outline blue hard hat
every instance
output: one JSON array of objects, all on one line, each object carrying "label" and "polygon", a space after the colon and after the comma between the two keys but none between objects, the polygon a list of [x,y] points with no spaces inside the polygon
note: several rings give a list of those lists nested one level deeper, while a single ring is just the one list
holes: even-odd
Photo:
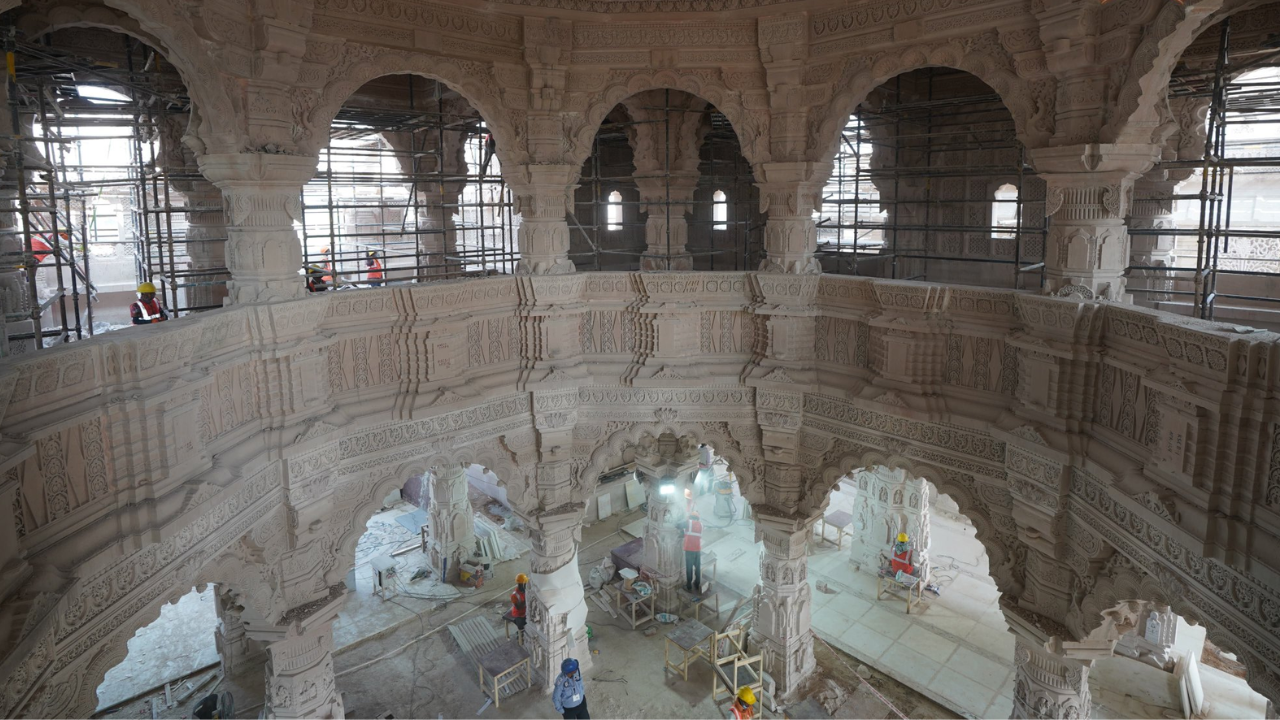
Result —
[{"label": "blue hard hat", "polygon": [[577,660],[572,658],[566,658],[561,664],[562,673],[568,675],[577,672],[579,669],[579,664]]}]

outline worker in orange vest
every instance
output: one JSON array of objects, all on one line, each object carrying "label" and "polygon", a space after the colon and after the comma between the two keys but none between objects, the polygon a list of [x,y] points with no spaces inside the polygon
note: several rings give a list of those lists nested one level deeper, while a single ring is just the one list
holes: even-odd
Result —
[{"label": "worker in orange vest", "polygon": [[526,614],[526,586],[528,582],[528,576],[523,573],[519,573],[516,578],[517,585],[515,590],[511,593],[510,598],[512,605],[510,613],[513,622],[522,633],[527,623]]},{"label": "worker in orange vest", "polygon": [[143,282],[138,287],[139,299],[131,307],[132,324],[136,325],[156,323],[166,321],[168,317],[167,313],[156,298],[156,286],[150,282]]},{"label": "worker in orange vest", "polygon": [[749,720],[753,718],[754,712],[753,706],[756,704],[756,698],[753,690],[749,687],[743,687],[738,693],[731,707],[732,715],[735,720]]},{"label": "worker in orange vest", "polygon": [[902,572],[908,575],[914,574],[913,555],[913,550],[907,533],[899,533],[891,550],[891,568],[893,572]]},{"label": "worker in orange vest", "polygon": [[686,582],[686,590],[692,592],[701,592],[701,539],[703,528],[698,511],[695,509],[690,512],[684,537],[683,547],[685,554]]},{"label": "worker in orange vest", "polygon": [[376,251],[370,251],[366,259],[365,264],[368,269],[368,278],[370,287],[381,287],[383,284],[383,278],[382,265],[378,259]]}]

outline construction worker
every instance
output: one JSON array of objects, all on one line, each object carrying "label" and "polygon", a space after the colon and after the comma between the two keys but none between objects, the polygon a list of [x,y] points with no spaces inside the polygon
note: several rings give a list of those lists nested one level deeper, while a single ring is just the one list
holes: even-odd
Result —
[{"label": "construction worker", "polygon": [[140,299],[131,305],[132,324],[138,325],[162,322],[168,319],[167,313],[156,298],[156,286],[150,282],[139,283],[137,290]]},{"label": "construction worker", "polygon": [[567,658],[562,662],[560,675],[556,678],[553,694],[553,700],[556,710],[566,719],[590,719],[585,695],[583,679],[579,670],[579,664],[577,660],[572,658]]},{"label": "construction worker", "polygon": [[512,605],[510,613],[512,620],[522,634],[527,623],[526,612],[526,588],[528,581],[528,576],[523,573],[519,573],[516,578],[517,585],[515,590],[511,593],[510,598]]},{"label": "construction worker", "polygon": [[368,269],[367,272],[370,287],[381,287],[383,284],[383,267],[378,259],[376,251],[370,251],[366,257],[365,264]]},{"label": "construction worker", "polygon": [[324,270],[323,277],[324,282],[328,284],[333,282],[333,269],[332,252],[330,247],[327,246],[321,249],[322,261],[321,266]]},{"label": "construction worker", "polygon": [[703,528],[698,510],[694,509],[690,512],[684,536],[683,548],[685,553],[686,585],[686,590],[692,592],[701,592],[701,539]]},{"label": "construction worker", "polygon": [[899,533],[891,550],[891,568],[893,572],[902,572],[908,575],[914,574],[913,555],[913,550],[907,533]]},{"label": "construction worker", "polygon": [[326,281],[323,268],[316,266],[310,266],[307,271],[306,287],[309,292],[318,292],[328,290],[328,285]]},{"label": "construction worker", "polygon": [[753,718],[756,699],[754,692],[750,687],[743,687],[739,691],[731,707],[732,715],[735,720],[749,720]]}]

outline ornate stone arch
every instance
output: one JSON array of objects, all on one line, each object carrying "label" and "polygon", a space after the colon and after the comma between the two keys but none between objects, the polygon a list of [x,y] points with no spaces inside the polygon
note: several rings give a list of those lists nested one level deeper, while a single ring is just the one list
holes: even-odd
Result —
[{"label": "ornate stone arch", "polygon": [[325,546],[331,550],[336,564],[326,572],[326,584],[332,584],[342,580],[352,562],[338,562],[354,559],[356,545],[366,529],[367,522],[377,511],[380,499],[396,488],[402,487],[409,478],[426,473],[430,468],[457,464],[466,466],[477,464],[493,470],[499,479],[499,485],[511,491],[518,497],[523,497],[528,479],[511,457],[505,456],[494,441],[485,441],[462,447],[439,451],[398,465],[381,467],[359,475],[352,475],[335,488],[332,514],[333,526],[326,534]]},{"label": "ornate stone arch", "polygon": [[845,57],[834,85],[837,89],[829,102],[811,111],[809,126],[809,161],[826,162],[835,156],[841,133],[851,115],[876,87],[901,74],[928,67],[943,67],[969,72],[993,89],[1012,116],[1018,139],[1029,148],[1046,144],[1053,133],[1055,90],[1053,82],[1031,83],[1016,75],[1012,60],[993,30],[974,38],[956,39],[887,50],[871,55]]},{"label": "ornate stone arch", "polygon": [[1171,74],[1182,54],[1205,29],[1230,16],[1275,1],[1268,0],[1189,0],[1185,3],[1167,3],[1160,9],[1154,21],[1147,26],[1125,72],[1124,81],[1118,91],[1112,113],[1101,131],[1101,142],[1130,143],[1150,143],[1161,124],[1160,104],[1166,97]]},{"label": "ornate stone arch", "polygon": [[528,155],[522,117],[506,109],[501,102],[499,83],[492,63],[453,59],[418,51],[406,52],[347,42],[326,43],[313,41],[308,44],[308,55],[316,55],[319,60],[331,64],[327,81],[319,91],[295,92],[293,114],[299,127],[296,138],[301,152],[315,155],[327,141],[329,126],[343,105],[360,87],[373,80],[387,75],[410,74],[424,77],[443,83],[463,96],[480,115],[494,136],[497,155],[505,168],[526,162]]},{"label": "ornate stone arch", "polygon": [[[1236,655],[1246,667],[1247,681],[1254,690],[1273,700],[1280,697],[1280,678],[1256,652],[1254,648],[1238,639],[1194,601],[1195,593],[1183,592],[1176,581],[1168,582],[1147,572],[1137,563],[1120,554],[1116,554],[1093,582],[1092,589],[1067,612],[1066,628],[1082,638],[1102,625],[1105,612],[1127,601],[1140,600],[1165,605],[1192,624],[1203,625],[1210,641]],[[1173,579],[1171,570],[1168,578]]]},{"label": "ornate stone arch", "polygon": [[[21,15],[15,24],[31,37],[65,28],[76,27],[101,28],[121,33],[145,42],[157,50],[179,72],[193,105],[191,131],[207,151],[214,152],[238,152],[245,136],[237,104],[233,101],[218,65],[216,56],[209,51],[188,17],[181,15],[171,4],[140,0],[116,0],[111,7],[93,2],[35,8]],[[0,2],[0,12],[15,7],[19,2]]]},{"label": "ornate stone arch", "polygon": [[[948,495],[956,502],[961,512],[975,526],[976,536],[988,553],[988,563],[994,581],[1001,592],[1018,592],[1021,584],[1009,569],[1015,560],[1014,546],[1017,537],[1011,533],[1012,519],[1000,511],[1005,503],[991,501],[1001,499],[979,497],[985,485],[970,475],[915,460],[896,453],[840,442],[833,450],[834,454],[823,461],[817,483],[805,488],[805,501],[816,509],[818,504],[822,504],[841,479],[856,469],[877,466],[904,470],[914,476],[931,482],[940,492]],[[1007,495],[1007,491],[990,485],[992,493]]]},{"label": "ornate stone arch", "polygon": [[691,436],[699,442],[712,445],[738,477],[744,488],[752,486],[761,474],[763,459],[757,446],[742,443],[733,436],[728,428],[720,428],[718,423],[678,422],[666,421],[632,423],[613,432],[591,450],[588,456],[575,462],[576,481],[586,494],[593,491],[601,473],[617,463],[626,448],[637,445],[644,436],[657,437],[664,433],[672,433],[678,437]]},{"label": "ornate stone arch", "polygon": [[743,157],[754,167],[760,163],[769,161],[769,116],[767,112],[748,110],[743,105],[740,92],[713,81],[704,74],[677,70],[638,70],[629,76],[612,80],[602,89],[594,93],[582,115],[581,123],[567,129],[571,144],[565,161],[575,168],[580,167],[591,154],[594,138],[601,124],[610,111],[624,100],[640,92],[667,89],[683,91],[709,102],[728,119],[737,136]]}]

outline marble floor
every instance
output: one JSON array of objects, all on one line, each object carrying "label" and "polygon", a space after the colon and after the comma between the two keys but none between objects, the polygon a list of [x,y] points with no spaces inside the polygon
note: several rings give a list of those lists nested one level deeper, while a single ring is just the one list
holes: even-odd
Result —
[{"label": "marble floor", "polygon": [[[809,578],[813,597],[812,627],[819,638],[963,716],[978,718],[1009,718],[1012,710],[1014,641],[998,605],[1000,594],[989,574],[986,554],[968,521],[936,511],[931,516],[933,579],[942,593],[935,597],[926,591],[924,603],[906,614],[902,599],[877,600],[875,577],[850,566],[848,540],[839,550],[833,542],[820,542],[816,532],[810,545]],[[1095,718],[1182,717],[1174,675],[1120,656],[1099,663],[1089,677]],[[711,514],[715,499],[705,495],[697,500],[702,516],[708,519],[703,548],[717,554],[719,580],[735,593],[749,593],[759,578],[753,522],[740,519],[743,502],[737,497],[738,519],[728,522]],[[1202,664],[1200,672],[1206,697],[1205,717],[1263,718],[1266,700],[1251,690],[1243,680]],[[1203,646],[1203,630],[1182,624],[1183,652]],[[852,498],[837,491],[829,510],[850,509]],[[828,538],[835,540],[835,530],[828,530]]]}]

